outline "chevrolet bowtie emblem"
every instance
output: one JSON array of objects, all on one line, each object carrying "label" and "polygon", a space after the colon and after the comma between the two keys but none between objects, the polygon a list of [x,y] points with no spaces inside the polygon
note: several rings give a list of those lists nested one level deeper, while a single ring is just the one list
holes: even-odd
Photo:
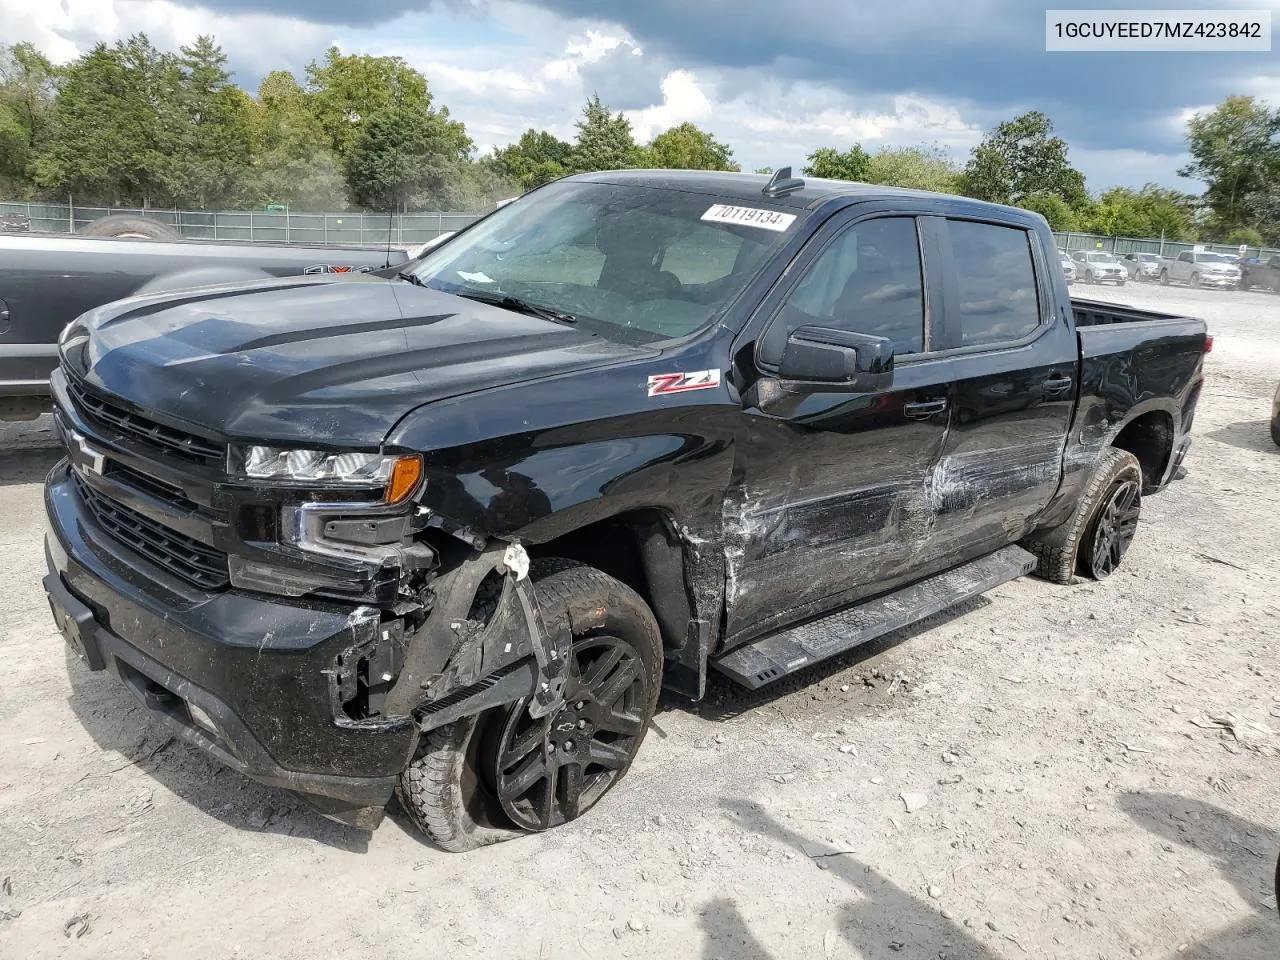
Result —
[{"label": "chevrolet bowtie emblem", "polygon": [[104,468],[105,454],[91,445],[85,436],[74,430],[69,430],[70,439],[84,459],[80,464],[85,471],[101,476]]}]

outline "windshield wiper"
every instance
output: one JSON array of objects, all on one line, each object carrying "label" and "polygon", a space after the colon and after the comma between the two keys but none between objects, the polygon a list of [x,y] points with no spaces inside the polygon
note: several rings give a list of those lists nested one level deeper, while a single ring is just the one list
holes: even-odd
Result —
[{"label": "windshield wiper", "polygon": [[401,271],[396,274],[398,278],[412,283],[416,285],[429,288],[428,283],[411,271]]},{"label": "windshield wiper", "polygon": [[569,313],[538,305],[511,295],[468,289],[455,292],[456,296],[469,299],[558,323],[567,324],[577,324],[577,317]]}]

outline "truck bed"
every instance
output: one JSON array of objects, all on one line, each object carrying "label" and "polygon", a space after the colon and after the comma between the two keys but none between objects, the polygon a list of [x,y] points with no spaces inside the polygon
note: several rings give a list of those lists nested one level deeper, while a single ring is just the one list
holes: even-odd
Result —
[{"label": "truck bed", "polygon": [[1146,310],[1118,304],[1077,298],[1072,298],[1071,302],[1076,328],[1082,328],[1109,324],[1132,323],[1146,323],[1156,321],[1177,321],[1189,319],[1178,315]]}]

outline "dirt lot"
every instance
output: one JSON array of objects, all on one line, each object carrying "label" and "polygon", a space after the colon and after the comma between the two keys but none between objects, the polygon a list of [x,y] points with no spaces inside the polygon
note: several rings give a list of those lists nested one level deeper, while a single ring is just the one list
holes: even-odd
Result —
[{"label": "dirt lot", "polygon": [[[1212,957],[1271,960],[1280,955],[1280,928],[1268,880],[1280,843],[1280,727],[1280,666],[1275,639],[1280,571],[1280,454],[1267,437],[1268,402],[1280,374],[1280,296],[1132,286],[1078,294],[1201,315],[1216,336],[1186,479],[1146,502],[1138,540],[1120,572],[1105,583],[1059,588],[1028,578],[761,697],[718,685],[704,705],[666,703],[627,781],[587,817],[563,829],[459,857],[440,853],[410,834],[397,814],[372,836],[331,825],[289,797],[212,765],[148,720],[116,681],[67,659],[42,595],[40,478],[56,456],[44,421],[0,430],[0,655],[0,879],[11,877],[12,897],[0,896],[0,957],[379,958],[419,957],[1024,958]],[[927,797],[924,807],[908,813],[902,794]],[[1232,714],[1233,733],[1207,718]]]}]

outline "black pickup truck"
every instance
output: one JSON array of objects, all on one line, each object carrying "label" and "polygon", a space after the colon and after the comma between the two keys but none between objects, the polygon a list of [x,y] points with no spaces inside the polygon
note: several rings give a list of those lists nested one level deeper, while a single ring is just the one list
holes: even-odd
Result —
[{"label": "black pickup truck", "polygon": [[[49,373],[57,364],[56,340],[65,326],[86,310],[122,298],[201,285],[250,281],[282,276],[368,271],[405,263],[408,258],[403,249],[381,250],[146,239],[129,232],[121,238],[0,233],[0,419],[30,420],[49,408]],[[111,217],[143,228],[160,226],[137,218]]]},{"label": "black pickup truck", "polygon": [[1059,583],[1111,573],[1137,530],[1141,498],[1173,478],[1186,453],[1209,340],[1203,322],[1070,299],[1047,223],[1032,213],[954,197],[791,177],[644,171],[580,175],[538,189],[475,224],[396,276],[308,277],[136,298],[90,311],[65,332],[53,388],[67,458],[48,477],[47,592],[60,630],[93,670],[108,669],[182,738],[253,778],[299,792],[329,817],[370,829],[395,790],[410,817],[445,849],[458,850],[579,817],[625,774],[643,739],[662,686],[699,698],[712,668],[753,689],[1031,571]]},{"label": "black pickup truck", "polygon": [[1242,274],[1239,286],[1241,290],[1258,289],[1280,294],[1280,256],[1273,256],[1265,261],[1252,262],[1247,261],[1241,265]]}]

